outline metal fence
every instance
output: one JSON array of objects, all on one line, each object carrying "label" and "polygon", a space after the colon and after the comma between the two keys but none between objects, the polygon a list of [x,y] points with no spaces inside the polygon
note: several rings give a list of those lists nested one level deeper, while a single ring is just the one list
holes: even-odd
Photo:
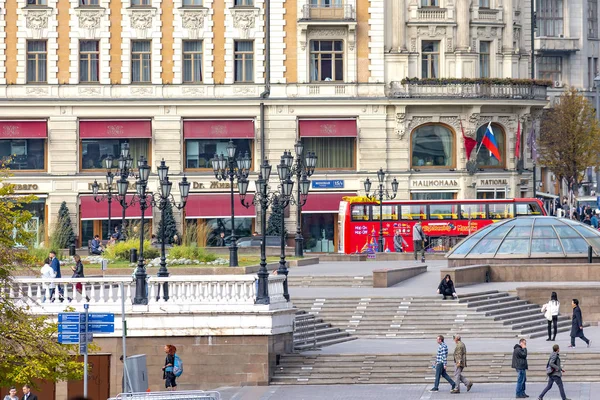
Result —
[{"label": "metal fence", "polygon": [[153,392],[131,393],[123,393],[107,400],[177,400],[181,399],[188,400],[221,400],[220,393],[215,391],[210,391],[194,390],[192,391],[175,391]]},{"label": "metal fence", "polygon": [[294,347],[296,350],[298,346],[302,346],[302,351],[307,349],[305,345],[313,345],[310,347],[317,347],[316,326],[316,320],[315,315],[309,314],[300,314],[295,316],[294,322],[293,333],[293,337]]}]

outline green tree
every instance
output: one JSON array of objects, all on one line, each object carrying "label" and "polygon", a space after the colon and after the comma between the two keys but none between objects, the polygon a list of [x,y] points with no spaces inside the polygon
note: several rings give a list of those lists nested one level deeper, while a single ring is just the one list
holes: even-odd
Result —
[{"label": "green tree", "polygon": [[178,235],[178,238],[182,236],[178,234],[177,225],[173,213],[172,203],[167,202],[164,211],[164,222],[162,219],[159,223],[157,235],[159,240],[162,240],[162,228],[164,223],[165,229],[165,243],[171,244],[175,235]]},{"label": "green tree", "polygon": [[[279,201],[279,197],[275,197],[272,204],[271,209],[271,213],[267,222],[267,230],[266,235],[271,236],[281,236],[281,229],[282,221],[284,218],[284,209]],[[287,229],[285,229],[283,233],[287,235]]]},{"label": "green tree", "polygon": [[69,245],[74,244],[76,239],[67,204],[63,201],[58,212],[58,216],[52,236],[51,247],[55,249],[55,250],[67,248]]},{"label": "green tree", "polygon": [[[57,325],[48,322],[44,316],[34,316],[15,303],[6,291],[0,291],[0,387],[30,383],[35,379],[58,380],[81,379],[83,372],[83,364],[76,361],[75,346],[61,346],[56,341]],[[29,267],[32,263],[32,258],[27,252],[14,246],[19,243],[26,243],[31,239],[32,233],[26,231],[25,226],[32,216],[23,206],[33,200],[34,196],[20,197],[14,195],[14,185],[1,185],[1,182],[10,176],[5,160],[0,165],[0,287],[12,287],[12,273],[15,269]]]},{"label": "green tree", "polygon": [[598,167],[600,150],[600,127],[595,117],[595,110],[587,99],[576,90],[571,88],[562,95],[554,108],[545,113],[541,123],[540,140],[540,164],[545,166],[554,173],[561,183],[564,178],[576,193],[584,177],[586,167]]}]

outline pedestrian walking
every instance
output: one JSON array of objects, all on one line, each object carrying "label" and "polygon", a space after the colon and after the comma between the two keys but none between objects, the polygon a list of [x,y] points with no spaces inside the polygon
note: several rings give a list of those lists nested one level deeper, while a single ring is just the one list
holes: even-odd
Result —
[{"label": "pedestrian walking", "polygon": [[437,293],[443,295],[443,299],[446,300],[446,297],[457,298],[457,296],[453,282],[450,275],[448,274],[441,280],[439,287],[438,285]]},{"label": "pedestrian walking", "polygon": [[421,222],[420,220],[416,222],[413,228],[413,236],[414,256],[414,260],[417,261],[417,255],[420,250],[421,254],[421,262],[425,262],[425,235],[422,228]]},{"label": "pedestrian walking", "polygon": [[176,347],[172,345],[165,345],[164,348],[165,353],[167,354],[165,360],[165,366],[162,368],[163,372],[163,378],[165,381],[165,388],[168,390],[173,391],[177,389],[176,377],[173,371],[175,360]]},{"label": "pedestrian walking", "polygon": [[[50,251],[49,256],[51,262],[50,263],[51,268],[55,271],[55,277],[58,279],[62,278],[60,267],[60,262],[56,256],[56,255],[55,251]],[[63,299],[64,290],[62,286],[62,285],[58,285],[59,299],[62,303]]]},{"label": "pedestrian walking", "polygon": [[582,339],[587,345],[587,347],[591,347],[591,341],[584,336],[583,329],[583,322],[582,315],[578,299],[573,299],[572,302],[573,311],[572,320],[572,326],[570,334],[571,338],[571,343],[569,348],[575,348],[575,338],[578,337]]},{"label": "pedestrian walking", "polygon": [[3,400],[19,400],[19,398],[17,395],[17,390],[14,386],[9,389],[9,393],[5,396]]},{"label": "pedestrian walking", "polygon": [[450,392],[453,394],[460,394],[460,387],[461,381],[466,387],[468,393],[472,389],[473,383],[468,380],[463,374],[463,370],[467,367],[467,352],[466,347],[461,340],[461,336],[457,334],[453,338],[456,345],[453,356],[455,364],[454,380],[456,385],[454,389]]},{"label": "pedestrian walking", "polygon": [[443,377],[450,383],[452,387],[451,390],[454,390],[456,386],[455,382],[451,379],[446,370],[447,366],[448,347],[444,342],[444,338],[441,334],[437,338],[438,347],[436,357],[436,361],[434,366],[435,370],[435,378],[434,387],[429,390],[429,392],[439,392],[439,386],[440,378]]},{"label": "pedestrian walking", "polygon": [[38,400],[38,398],[35,394],[31,393],[31,389],[30,385],[26,384],[25,384],[22,389],[23,393],[21,400]]},{"label": "pedestrian walking", "polygon": [[512,361],[512,366],[517,372],[516,398],[526,398],[530,397],[526,394],[526,372],[528,368],[527,357],[526,339],[520,339],[519,343],[514,346]]},{"label": "pedestrian walking", "polygon": [[43,266],[40,271],[41,277],[44,281],[43,286],[44,291],[43,300],[45,303],[46,299],[46,295],[47,293],[52,302],[54,300],[55,284],[52,282],[56,276],[56,272],[54,270],[50,265],[51,261],[50,258],[46,258]]},{"label": "pedestrian walking", "polygon": [[555,344],[553,347],[553,352],[548,361],[546,368],[546,372],[548,376],[548,383],[547,385],[538,397],[538,400],[543,400],[544,395],[551,389],[554,383],[556,383],[559,389],[560,394],[562,400],[571,400],[566,397],[563,385],[562,378],[562,373],[566,372],[561,368],[561,361],[559,355],[559,345]]},{"label": "pedestrian walking", "polygon": [[[74,266],[70,266],[73,272],[72,278],[84,278],[84,266],[79,255],[75,255],[74,260],[76,264]],[[81,294],[82,292],[83,286],[81,282],[79,282],[75,284],[75,288],[77,292]],[[88,296],[86,296],[86,299],[89,303],[89,299],[90,300]],[[69,301],[71,300],[70,298]]]},{"label": "pedestrian walking", "polygon": [[399,230],[396,230],[393,240],[394,248],[395,252],[399,253],[403,252],[403,243],[404,239],[403,239]]},{"label": "pedestrian walking", "polygon": [[[558,319],[560,304],[557,298],[557,293],[552,291],[550,301],[543,305],[541,310],[548,322],[547,328],[548,332],[548,337],[547,341],[555,341],[557,333]],[[553,335],[551,335],[552,331],[552,324],[553,326]]]}]

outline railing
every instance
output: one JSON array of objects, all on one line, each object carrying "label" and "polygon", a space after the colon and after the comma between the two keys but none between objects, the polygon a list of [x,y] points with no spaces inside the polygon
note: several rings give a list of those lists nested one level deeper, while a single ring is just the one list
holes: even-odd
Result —
[{"label": "railing", "polygon": [[514,99],[547,100],[547,87],[539,85],[517,84],[488,84],[472,83],[450,84],[404,84],[396,81],[389,84],[388,97],[403,98],[477,98],[502,99]]},{"label": "railing", "polygon": [[419,8],[417,14],[418,20],[425,21],[443,21],[447,19],[447,10],[444,8],[430,7],[432,8]]},{"label": "railing", "polygon": [[154,392],[132,393],[122,393],[108,400],[168,400],[166,399],[177,400],[181,399],[184,400],[221,400],[220,392],[215,391],[190,390],[192,391],[170,391]]},{"label": "railing", "polygon": [[340,2],[334,2],[330,4],[316,4],[312,3],[304,4],[302,8],[302,19],[309,20],[309,19],[318,20],[355,20],[355,13],[352,4],[343,4]]},{"label": "railing", "polygon": [[303,314],[299,315],[296,315],[294,321],[293,334],[293,338],[294,348],[296,349],[297,346],[302,346],[301,349],[306,350],[306,345],[312,345],[311,347],[313,348],[317,347],[316,332],[316,320],[315,315],[309,314]]},{"label": "railing", "polygon": [[480,20],[481,21],[500,21],[502,20],[501,15],[502,17],[500,10],[494,9],[490,9],[480,8],[477,12],[476,19]]}]

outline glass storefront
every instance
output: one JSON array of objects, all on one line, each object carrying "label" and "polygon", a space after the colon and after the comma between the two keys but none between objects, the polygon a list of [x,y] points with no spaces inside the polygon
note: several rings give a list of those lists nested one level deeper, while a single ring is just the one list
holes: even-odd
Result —
[{"label": "glass storefront", "polygon": [[46,139],[10,139],[6,140],[0,140],[0,160],[10,156],[12,159],[8,166],[12,170],[45,170],[45,147]]},{"label": "glass storefront", "polygon": [[[231,218],[217,218],[213,219],[209,219],[203,220],[207,227],[206,238],[206,246],[215,246],[217,239],[220,235],[221,231],[225,233],[226,244],[228,243],[231,236]],[[236,237],[239,238],[252,236],[252,230],[253,218],[243,218],[235,218],[235,225]]]},{"label": "glass storefront", "polygon": [[411,200],[450,200],[456,198],[456,192],[411,192]]},{"label": "glass storefront", "polygon": [[[111,218],[111,230],[108,229],[108,219],[98,220],[81,220],[81,246],[87,247],[88,241],[92,240],[95,235],[99,235],[103,241],[110,239],[110,235],[114,232],[115,226],[121,227],[122,218]],[[129,229],[137,230],[141,223],[141,219],[127,219],[126,222],[125,233],[127,234]],[[145,236],[150,239],[152,224],[152,219],[145,218],[144,226],[145,228]]]},{"label": "glass storefront", "polygon": [[335,239],[334,235],[337,222],[337,214],[327,213],[306,213],[302,215],[302,229],[304,241],[304,247],[307,252],[316,252],[331,253],[336,252]]},{"label": "glass storefront", "polygon": [[32,241],[32,245],[35,247],[39,246],[41,243],[45,241],[45,234],[46,230],[45,221],[45,206],[46,198],[37,199],[28,204],[23,204],[23,209],[30,212],[32,216],[31,220],[27,223],[26,228],[27,231],[32,233],[33,236]]},{"label": "glass storefront", "polygon": [[493,189],[487,190],[477,191],[477,199],[502,199],[506,198],[506,191],[505,187],[500,189]]},{"label": "glass storefront", "polygon": [[96,169],[105,169],[104,160],[110,155],[113,159],[113,168],[118,168],[118,159],[121,153],[121,145],[126,142],[130,144],[130,154],[134,161],[138,160],[140,156],[144,156],[147,160],[149,157],[149,151],[150,141],[147,139],[81,139],[81,146],[82,151],[81,170]]}]

